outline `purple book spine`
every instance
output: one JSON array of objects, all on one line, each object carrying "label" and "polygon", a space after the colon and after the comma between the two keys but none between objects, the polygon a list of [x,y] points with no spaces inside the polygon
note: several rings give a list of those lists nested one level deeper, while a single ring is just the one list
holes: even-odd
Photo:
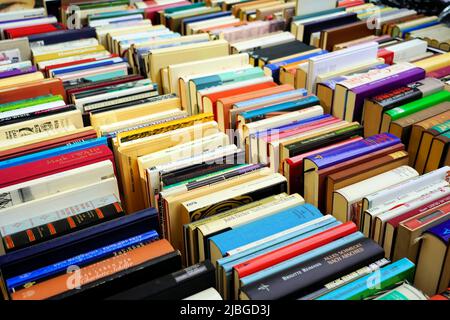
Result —
[{"label": "purple book spine", "polygon": [[397,144],[401,142],[399,138],[389,133],[382,133],[352,143],[317,154],[305,158],[314,162],[319,169],[325,168],[372,152]]},{"label": "purple book spine", "polygon": [[448,220],[438,225],[433,227],[426,231],[427,233],[431,233],[432,234],[441,240],[448,245],[450,241],[450,220]]},{"label": "purple book spine", "polygon": [[414,68],[398,74],[397,74],[357,87],[351,90],[356,94],[356,101],[352,121],[356,121],[361,122],[363,107],[365,99],[406,85],[413,82],[421,80],[425,78],[425,70],[421,68]]},{"label": "purple book spine", "polygon": [[31,66],[31,67],[24,69],[15,69],[2,72],[0,72],[0,79],[6,78],[19,75],[35,72],[36,72],[36,68],[35,66]]}]

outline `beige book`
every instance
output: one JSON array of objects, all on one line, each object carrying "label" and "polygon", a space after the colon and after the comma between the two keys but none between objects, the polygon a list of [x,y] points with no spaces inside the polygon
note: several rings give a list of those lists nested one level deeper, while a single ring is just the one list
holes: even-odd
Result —
[{"label": "beige book", "polygon": [[167,96],[163,96],[155,97],[155,101],[134,106],[115,110],[108,111],[90,115],[91,124],[97,131],[101,126],[108,125],[114,123],[128,120],[136,118],[150,115],[169,110],[178,109],[181,107],[179,98],[169,95]]},{"label": "beige book", "polygon": [[106,47],[107,43],[106,37],[108,33],[120,30],[125,30],[134,28],[140,26],[146,26],[151,25],[151,21],[149,19],[145,19],[141,21],[137,21],[131,26],[123,26],[119,28],[114,24],[110,25],[107,25],[96,27],[97,39],[100,41],[98,42]]},{"label": "beige book", "polygon": [[228,55],[229,51],[228,41],[222,40],[217,40],[215,41],[210,41],[202,43],[191,44],[152,50],[148,57],[149,76],[152,81],[157,83],[160,89],[162,93],[162,84],[160,70],[174,64],[192,61],[202,60],[222,56]]},{"label": "beige book", "polygon": [[115,145],[114,149],[116,158],[116,164],[119,168],[120,175],[123,191],[126,213],[132,213],[145,208],[144,197],[139,179],[139,169],[137,161],[138,157],[172,147],[176,145],[209,135],[217,133],[218,129],[217,123],[210,121],[211,122],[199,123],[195,125],[166,132],[134,141],[131,143],[124,144],[119,146]]},{"label": "beige book", "polygon": [[181,159],[186,159],[203,153],[207,151],[211,151],[229,144],[229,139],[227,135],[223,133],[219,133],[207,136],[206,136],[199,139],[180,144],[170,148],[139,157],[138,160],[139,174],[145,201],[147,207],[153,206],[156,207],[156,203],[154,197],[155,194],[151,192],[152,188],[149,183],[148,179],[147,170],[158,165],[169,164],[177,161]]},{"label": "beige book", "polygon": [[182,208],[182,203],[189,200],[216,192],[224,189],[242,185],[247,182],[262,178],[264,179],[268,176],[273,175],[273,172],[269,168],[265,168],[243,175],[212,185],[189,191],[181,195],[166,197],[168,198],[163,199],[165,208],[164,219],[168,226],[168,238],[174,247],[182,251],[184,257],[184,248],[182,236],[183,234],[183,225],[190,222],[184,217],[183,217],[181,212]]},{"label": "beige book", "polygon": [[3,79],[0,80],[0,89],[2,89],[11,86],[18,85],[33,81],[44,79],[44,75],[41,72],[37,71],[39,72],[35,72],[27,74],[19,75]]},{"label": "beige book", "polygon": [[111,51],[114,51],[114,48],[113,37],[128,34],[138,33],[152,30],[154,27],[151,25],[140,25],[136,26],[129,26],[131,27],[116,30],[112,30],[107,33],[105,38],[106,42],[106,48]]},{"label": "beige book", "polygon": [[16,139],[25,135],[31,135],[40,133],[44,131],[51,131],[63,127],[69,127],[82,128],[83,124],[81,112],[78,110],[71,111],[30,120],[12,124],[0,127],[0,141],[7,140]]}]

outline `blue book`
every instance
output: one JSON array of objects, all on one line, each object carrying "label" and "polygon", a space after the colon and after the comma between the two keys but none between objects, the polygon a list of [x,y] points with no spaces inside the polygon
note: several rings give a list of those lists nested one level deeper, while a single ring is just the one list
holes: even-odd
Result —
[{"label": "blue book", "polygon": [[440,21],[432,21],[434,22],[430,22],[416,26],[408,28],[407,28],[401,31],[401,37],[404,38],[405,38],[407,34],[416,30],[418,30],[430,27],[437,25],[441,23]]},{"label": "blue book", "polygon": [[87,27],[80,29],[73,29],[63,30],[52,32],[27,36],[30,43],[35,42],[40,42],[41,45],[48,45],[55,44],[63,42],[74,41],[82,39],[93,38],[97,37],[96,28]]},{"label": "blue book", "polygon": [[288,209],[272,215],[238,227],[229,231],[216,235],[210,238],[209,242],[211,257],[213,264],[219,259],[223,257],[230,251],[272,235],[279,232],[287,230],[320,217],[322,217],[322,213],[315,207],[309,204],[306,204]]},{"label": "blue book", "polygon": [[265,119],[267,114],[277,112],[287,112],[299,110],[318,105],[320,105],[320,100],[315,96],[310,96],[294,101],[290,101],[261,108],[241,113],[241,117],[245,119],[245,123],[257,121]]},{"label": "blue book", "polygon": [[160,233],[158,216],[157,211],[153,208],[149,208],[132,214],[124,216],[69,234],[25,248],[14,251],[0,257],[0,269],[4,278],[10,278],[39,268],[43,266],[52,264],[107,245],[139,235],[152,230]]},{"label": "blue book", "polygon": [[375,276],[372,274],[367,275],[354,281],[316,299],[319,300],[361,300],[374,295],[378,292],[406,280],[412,283],[415,270],[415,265],[405,257],[380,269]]},{"label": "blue book", "polygon": [[[338,84],[338,83],[348,79],[350,77],[348,76],[338,76],[333,78],[332,78],[321,83],[321,84],[326,86],[334,90],[336,88],[336,84]],[[363,70],[359,71],[362,72],[366,72],[370,70],[379,69],[383,69],[391,65],[388,64],[382,64]]]},{"label": "blue book", "polygon": [[0,170],[3,169],[28,163],[46,158],[81,150],[98,146],[103,145],[108,145],[107,138],[101,137],[102,138],[88,139],[90,140],[76,142],[66,145],[34,153],[29,154],[15,158],[8,159],[0,162]]},{"label": "blue book", "polygon": [[152,230],[145,233],[101,247],[97,249],[89,251],[62,261],[57,262],[35,270],[7,279],[6,284],[10,290],[36,280],[44,278],[64,271],[70,266],[74,265],[81,266],[93,261],[104,259],[121,250],[143,243],[158,240],[159,236],[157,232]]},{"label": "blue book", "polygon": [[329,215],[327,215],[313,221],[305,225],[295,229],[295,230],[275,239],[263,243],[233,255],[227,256],[217,261],[217,272],[219,277],[218,282],[219,288],[225,293],[227,297],[232,294],[233,290],[232,281],[233,267],[248,260],[259,256],[313,235],[325,231],[342,223],[335,218]]},{"label": "blue book", "polygon": [[316,56],[322,55],[328,53],[328,51],[326,50],[321,50],[319,51],[303,55],[293,58],[285,60],[275,63],[265,65],[264,68],[266,68],[270,71],[273,78],[275,82],[279,83],[280,79],[279,80],[280,74],[280,68],[285,65],[292,63],[298,62],[309,59]]},{"label": "blue book", "polygon": [[90,76],[86,76],[81,79],[92,82],[105,80],[128,75],[128,74],[127,70],[116,70],[118,71],[114,71],[100,74]]},{"label": "blue book", "polygon": [[351,242],[364,238],[364,235],[360,232],[356,232],[332,242],[321,247],[300,255],[291,259],[285,261],[268,268],[261,271],[240,279],[241,285],[242,286],[258,281],[265,277],[287,269],[301,263],[325,253],[334,250]]},{"label": "blue book", "polygon": [[125,61],[121,58],[111,58],[113,59],[108,59],[99,61],[86,63],[75,66],[61,68],[52,70],[53,75],[57,75],[67,73],[83,70],[100,67],[107,66],[115,64],[124,62]]},{"label": "blue book", "polygon": [[360,140],[350,144],[307,157],[304,160],[304,172],[315,170],[323,169],[348,160],[382,149],[401,143],[400,139],[392,134],[388,133],[382,133],[367,138],[363,140]]},{"label": "blue book", "polygon": [[323,15],[326,15],[343,11],[345,11],[345,8],[332,8],[334,9],[330,9],[322,11],[312,13],[303,15],[299,15],[295,16],[292,18],[294,22],[295,21],[300,20],[307,19],[315,17],[319,17]]}]

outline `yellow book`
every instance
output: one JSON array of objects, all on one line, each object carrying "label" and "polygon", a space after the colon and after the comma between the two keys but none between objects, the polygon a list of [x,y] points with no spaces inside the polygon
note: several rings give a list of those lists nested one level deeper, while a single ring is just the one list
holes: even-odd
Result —
[{"label": "yellow book", "polygon": [[439,20],[438,19],[438,17],[434,16],[430,17],[426,17],[398,24],[392,29],[392,34],[390,34],[394,37],[401,37],[403,32],[402,30],[413,27]]},{"label": "yellow book", "polygon": [[427,73],[430,72],[437,70],[450,65],[450,53],[444,53],[446,54],[442,54],[438,55],[422,60],[412,63],[416,66],[424,69]]},{"label": "yellow book", "polygon": [[89,47],[83,48],[79,48],[66,50],[54,53],[45,54],[34,56],[34,63],[36,64],[43,61],[59,59],[62,58],[84,54],[93,53],[98,52],[105,51],[105,47],[102,45],[98,45],[96,46]]},{"label": "yellow book", "polygon": [[114,150],[116,158],[116,163],[119,169],[123,192],[125,209],[127,213],[132,213],[145,208],[145,203],[139,176],[139,169],[137,161],[138,157],[158,151],[208,135],[219,132],[217,123],[213,121],[203,122],[198,123],[194,126],[180,126],[175,130],[163,132],[141,139],[120,145],[115,145]]},{"label": "yellow book", "polygon": [[148,75],[151,80],[157,83],[161,94],[162,92],[161,69],[168,67],[169,65],[212,58],[228,55],[229,49],[228,41],[223,40],[211,41],[184,45],[167,48],[157,49],[153,50],[147,57],[147,61],[149,73]]},{"label": "yellow book", "polygon": [[[40,80],[44,79],[44,75],[41,72],[37,71],[39,72],[35,72],[27,74],[20,75],[2,79],[0,81],[0,89],[15,85],[18,85],[33,81]],[[21,97],[17,97],[18,99]]]}]

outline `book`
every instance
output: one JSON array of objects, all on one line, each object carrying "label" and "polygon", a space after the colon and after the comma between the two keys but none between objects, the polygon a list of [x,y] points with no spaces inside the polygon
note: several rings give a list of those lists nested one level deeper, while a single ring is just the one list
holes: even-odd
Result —
[{"label": "book", "polygon": [[433,138],[428,157],[425,167],[424,172],[426,173],[437,169],[440,167],[445,166],[450,164],[449,148],[450,140],[450,132],[446,132]]},{"label": "book", "polygon": [[225,256],[227,252],[240,246],[253,242],[280,231],[282,231],[302,223],[318,218],[323,215],[314,207],[306,204],[289,209],[236,228],[227,232],[211,237],[209,241],[211,257],[211,261],[214,263],[219,259]]},{"label": "book", "polygon": [[397,168],[375,176],[346,187],[336,190],[333,194],[333,216],[342,221],[355,221],[359,227],[360,223],[362,200],[365,195],[378,191],[382,189],[411,178],[417,175],[417,172],[412,168],[408,166],[402,166]]},{"label": "book", "polygon": [[[436,79],[430,78],[424,78],[426,79],[411,83],[405,86],[391,90],[386,92],[365,100],[363,122],[365,124],[364,129],[364,135],[368,136],[380,133],[380,128],[384,112],[430,95],[442,90],[443,86],[441,82]],[[398,129],[393,129],[396,134]]]},{"label": "book", "polygon": [[427,296],[424,294],[419,290],[411,285],[407,284],[408,283],[403,283],[403,284],[381,295],[374,299],[375,300],[428,300]]},{"label": "book", "polygon": [[450,57],[450,53],[443,53],[443,54],[435,56],[415,62],[413,63],[418,67],[423,68],[426,72],[430,72],[435,71],[447,65],[449,57]]},{"label": "book", "polygon": [[421,111],[428,108],[443,102],[449,101],[450,93],[444,90],[443,90],[423,98],[389,110],[383,114],[383,118],[381,123],[380,132],[388,132],[390,128],[391,122],[407,116],[419,111]]},{"label": "book", "polygon": [[403,258],[379,269],[377,278],[370,281],[371,275],[367,275],[318,298],[317,300],[361,300],[372,296],[382,290],[390,287],[402,281],[412,281],[415,269],[415,265],[407,259]]},{"label": "book", "polygon": [[182,300],[223,300],[221,296],[217,291],[217,290],[211,287],[211,288],[201,291],[195,294],[185,298]]},{"label": "book", "polygon": [[431,296],[444,290],[447,288],[450,275],[450,271],[448,265],[450,257],[449,245],[450,233],[449,235],[450,225],[450,219],[440,224],[429,229],[424,233],[417,261],[417,267],[414,280],[414,284],[428,295]]},{"label": "book", "polygon": [[200,290],[206,290],[210,287],[214,286],[215,276],[215,269],[209,260],[196,264],[164,276],[140,284],[132,288],[111,296],[106,299],[109,300],[179,300],[196,293]]},{"label": "book", "polygon": [[321,255],[310,260],[262,279],[259,281],[245,286],[241,288],[240,300],[262,300],[300,297],[312,289],[357,269],[380,259],[383,254],[382,248],[369,239],[360,239],[352,242],[339,248]]},{"label": "book", "polygon": [[369,28],[366,21],[359,21],[357,22],[351,23],[336,27],[323,29],[321,32],[320,43],[320,47],[328,51],[334,51],[335,47],[337,44],[375,34],[375,29]]}]

